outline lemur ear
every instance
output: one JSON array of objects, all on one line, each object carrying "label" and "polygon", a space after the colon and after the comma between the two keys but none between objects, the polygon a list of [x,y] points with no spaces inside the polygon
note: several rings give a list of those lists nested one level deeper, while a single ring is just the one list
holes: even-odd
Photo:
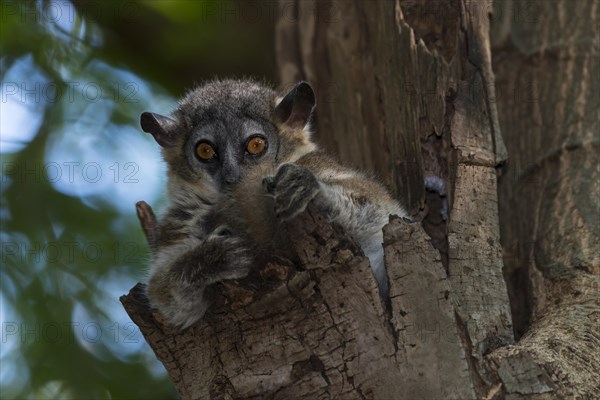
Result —
[{"label": "lemur ear", "polygon": [[176,121],[168,117],[162,115],[149,112],[145,112],[141,114],[140,120],[140,124],[144,132],[150,133],[155,139],[158,144],[163,147],[171,147],[177,142],[175,141],[176,129],[175,131]]},{"label": "lemur ear", "polygon": [[311,86],[306,81],[301,81],[295,85],[293,89],[276,105],[274,112],[274,117],[281,122],[288,126],[295,128],[302,128],[308,123],[315,105],[315,95]]}]

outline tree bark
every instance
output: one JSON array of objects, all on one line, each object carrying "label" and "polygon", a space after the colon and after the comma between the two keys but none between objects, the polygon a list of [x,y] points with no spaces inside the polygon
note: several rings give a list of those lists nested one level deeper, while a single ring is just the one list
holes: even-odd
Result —
[{"label": "tree bark", "polygon": [[[485,368],[484,355],[498,347],[513,342],[513,337],[507,292],[503,281],[497,207],[496,166],[506,159],[506,151],[499,131],[489,41],[488,15],[492,4],[485,1],[375,1],[285,2],[297,6],[297,23],[281,20],[276,33],[279,38],[298,37],[298,43],[286,47],[286,52],[280,52],[280,80],[288,83],[304,78],[318,87],[318,137],[325,146],[335,151],[342,160],[373,171],[386,182],[414,215],[428,215],[423,224],[432,238],[432,243],[440,252],[440,267],[446,274],[449,294],[453,304],[454,325],[425,326],[424,330],[449,329],[458,331],[466,358],[465,372],[469,374],[468,392],[457,393],[444,384],[434,389],[436,379],[415,379],[421,391],[405,392],[406,397],[479,397],[484,395],[493,379]],[[428,213],[423,185],[424,176],[439,175],[446,183],[450,212],[448,225],[435,219],[437,210]],[[410,311],[409,317],[394,314],[400,311],[407,312],[395,297],[406,299],[407,284],[400,280],[391,286],[392,314],[405,325],[419,325],[430,310]],[[420,357],[414,356],[406,361],[416,376],[427,376]],[[429,263],[410,264],[410,271],[432,268]],[[396,268],[387,258],[388,275]],[[417,252],[408,238],[404,247]],[[416,303],[423,300],[416,295],[410,299]]]},{"label": "tree bark", "polygon": [[535,381],[559,398],[598,398],[600,394],[600,332],[598,318],[600,314],[599,284],[600,266],[599,158],[600,106],[600,5],[598,1],[558,0],[553,1],[532,1],[522,4],[505,1],[498,2],[492,38],[494,46],[500,120],[511,159],[503,171],[499,189],[502,243],[505,250],[505,272],[512,298],[516,333],[523,336],[518,344],[491,355],[491,360],[506,371],[521,363],[520,370],[527,364],[538,366],[538,378],[531,380],[531,372],[509,386],[525,395]]},{"label": "tree bark", "polygon": [[[287,225],[299,263],[269,263],[246,280],[218,284],[216,301],[204,320],[182,333],[169,328],[147,305],[139,285],[121,301],[169,372],[182,398],[341,398],[345,399],[530,398],[597,395],[598,359],[591,346],[598,346],[596,294],[598,263],[596,223],[577,209],[574,203],[594,212],[592,197],[577,197],[579,185],[598,172],[590,146],[575,150],[589,157],[560,162],[545,160],[535,173],[544,178],[545,195],[528,185],[506,189],[505,198],[518,204],[501,203],[504,237],[536,241],[524,258],[504,262],[530,266],[535,320],[529,333],[515,345],[509,299],[504,279],[498,215],[497,169],[507,158],[500,131],[489,37],[490,2],[469,0],[325,1],[292,0],[280,2],[280,19],[276,29],[280,76],[283,87],[305,78],[317,88],[317,136],[322,145],[337,154],[341,160],[372,171],[388,184],[421,224],[393,218],[384,229],[384,246],[391,300],[382,303],[367,260],[350,237],[323,221],[318,210],[311,209]],[[424,177],[434,175],[445,181],[449,213],[446,220],[440,217],[440,196],[424,191]],[[146,233],[155,221],[150,208],[140,204],[138,214]],[[588,233],[568,241],[569,228],[584,226]],[[519,108],[509,104],[501,116],[503,122]],[[527,222],[543,213],[550,220]],[[566,171],[570,171],[574,180],[557,178]],[[570,204],[569,212],[557,212],[559,205]],[[515,82],[507,67],[506,82]],[[512,129],[509,138],[524,138]],[[561,144],[559,156],[570,149]],[[566,168],[552,175],[555,166]],[[532,264],[529,255],[540,257]],[[569,273],[553,275],[549,270]],[[567,301],[556,303],[562,294]],[[511,151],[523,150],[512,144]]]}]

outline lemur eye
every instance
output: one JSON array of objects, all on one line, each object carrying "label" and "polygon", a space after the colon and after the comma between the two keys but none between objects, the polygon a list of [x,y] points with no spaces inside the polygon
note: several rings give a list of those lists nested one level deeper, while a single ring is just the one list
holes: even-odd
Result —
[{"label": "lemur eye", "polygon": [[266,141],[263,137],[259,136],[253,136],[247,141],[246,145],[246,149],[248,153],[252,155],[256,155],[262,153],[266,148]]},{"label": "lemur eye", "polygon": [[207,161],[212,159],[216,157],[216,153],[213,147],[213,146],[206,142],[201,142],[197,145],[196,149],[196,153],[198,157],[202,160]]}]

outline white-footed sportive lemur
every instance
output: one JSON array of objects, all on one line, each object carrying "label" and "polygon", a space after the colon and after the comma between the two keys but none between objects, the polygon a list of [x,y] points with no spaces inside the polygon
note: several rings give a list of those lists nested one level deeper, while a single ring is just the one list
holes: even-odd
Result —
[{"label": "white-footed sportive lemur", "polygon": [[391,214],[403,217],[407,214],[380,183],[363,173],[341,165],[318,148],[311,138],[311,123],[315,105],[315,95],[309,83],[301,82],[283,97],[265,85],[245,80],[216,80],[203,85],[188,93],[170,117],[148,112],[141,114],[141,129],[151,134],[162,148],[162,154],[168,166],[168,207],[157,223],[147,294],[151,304],[172,324],[186,328],[201,318],[210,304],[212,286],[217,282],[245,277],[261,257],[277,251],[280,223],[301,213],[311,201],[329,220],[342,226],[359,244],[369,259],[382,296],[387,297],[387,277],[383,260],[382,229]]}]

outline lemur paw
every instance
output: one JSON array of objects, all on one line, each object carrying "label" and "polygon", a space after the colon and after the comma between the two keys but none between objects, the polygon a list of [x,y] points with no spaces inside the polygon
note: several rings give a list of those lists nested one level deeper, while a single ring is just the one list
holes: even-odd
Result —
[{"label": "lemur paw", "polygon": [[267,192],[273,194],[275,202],[275,211],[277,216],[285,220],[293,218],[306,209],[309,202],[316,196],[320,189],[319,183],[313,173],[306,168],[295,164],[282,164],[274,177],[268,177],[263,180],[263,186]]},{"label": "lemur paw", "polygon": [[220,228],[195,247],[179,256],[162,271],[158,271],[152,275],[148,283],[147,294],[151,304],[155,308],[172,324],[184,328],[201,319],[211,302],[210,286],[218,282],[230,279],[239,279],[247,276],[254,262],[253,253],[243,240]]}]

